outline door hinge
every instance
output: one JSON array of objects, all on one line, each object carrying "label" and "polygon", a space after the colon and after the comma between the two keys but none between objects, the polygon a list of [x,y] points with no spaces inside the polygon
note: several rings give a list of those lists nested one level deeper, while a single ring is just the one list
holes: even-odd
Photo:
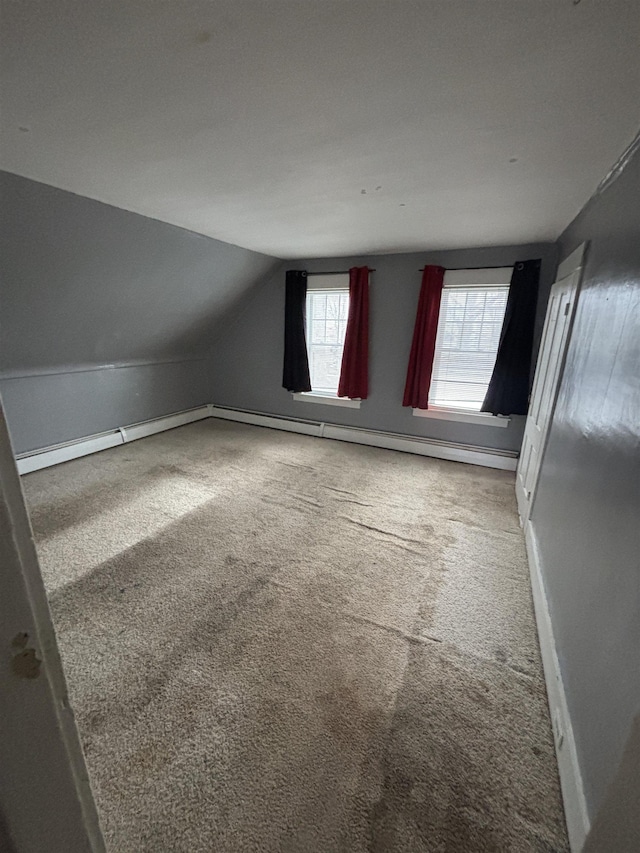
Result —
[{"label": "door hinge", "polygon": [[566,316],[568,315],[570,310],[571,304],[570,302],[565,303],[564,316]]}]

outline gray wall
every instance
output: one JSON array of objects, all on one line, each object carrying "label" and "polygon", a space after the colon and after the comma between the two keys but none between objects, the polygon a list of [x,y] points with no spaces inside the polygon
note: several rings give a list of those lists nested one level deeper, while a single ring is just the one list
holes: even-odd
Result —
[{"label": "gray wall", "polygon": [[561,256],[566,257],[580,242],[591,241],[565,370],[532,515],[567,697],[589,806],[592,815],[602,802],[606,788],[613,778],[636,712],[640,709],[640,192],[640,157],[636,156],[619,178],[601,195],[593,199],[560,238]]},{"label": "gray wall", "polygon": [[278,260],[4,172],[0,172],[0,385],[16,451],[22,452],[208,402],[207,363],[202,360],[213,344],[213,326],[231,311],[244,292],[279,264]]},{"label": "gray wall", "polygon": [[216,404],[274,414],[318,420],[404,434],[418,435],[478,446],[515,450],[520,448],[525,418],[513,417],[508,428],[494,428],[425,418],[413,417],[411,409],[402,407],[402,397],[421,281],[420,268],[427,262],[447,267],[506,266],[528,258],[542,258],[542,268],[537,335],[539,340],[549,290],[555,274],[557,250],[553,244],[539,244],[483,249],[292,261],[285,266],[319,272],[326,270],[345,270],[354,265],[367,265],[376,270],[371,276],[370,355],[370,393],[359,410],[295,401],[281,386],[284,330],[284,274],[282,270],[258,285],[247,296],[237,321],[216,338],[212,371],[212,401]]}]

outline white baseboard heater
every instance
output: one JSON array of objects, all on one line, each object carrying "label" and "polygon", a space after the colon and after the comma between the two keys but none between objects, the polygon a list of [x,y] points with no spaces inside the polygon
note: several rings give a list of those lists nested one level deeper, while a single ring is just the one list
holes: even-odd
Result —
[{"label": "white baseboard heater", "polygon": [[209,405],[208,405],[120,428],[27,453],[17,455],[17,467],[21,475],[103,450],[199,420],[210,417]]},{"label": "white baseboard heater", "polygon": [[433,439],[338,425],[324,422],[288,418],[210,405],[212,417],[231,420],[327,438],[406,452],[449,460],[463,462],[507,470],[515,470],[517,465],[517,452],[476,447]]},{"label": "white baseboard heater", "polygon": [[478,447],[431,439],[345,426],[317,421],[299,419],[223,407],[210,404],[204,406],[147,421],[35,451],[17,455],[18,473],[24,474],[54,465],[209,417],[229,420],[309,435],[422,455],[448,460],[513,471],[517,465],[517,452]]}]

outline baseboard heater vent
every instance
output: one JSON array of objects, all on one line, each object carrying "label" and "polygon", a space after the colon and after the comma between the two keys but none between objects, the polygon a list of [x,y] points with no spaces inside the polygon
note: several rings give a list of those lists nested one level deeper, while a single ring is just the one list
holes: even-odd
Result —
[{"label": "baseboard heater vent", "polygon": [[211,403],[208,408],[211,416],[220,419],[232,420],[239,422],[296,432],[309,435],[321,437],[323,424],[318,421],[285,416],[267,414],[248,410],[217,406]]},{"label": "baseboard heater vent", "polygon": [[200,407],[49,447],[17,456],[18,473],[24,474],[97,452],[209,417],[228,420],[308,435],[360,444],[507,470],[516,470],[518,453],[453,443],[439,440],[339,425],[325,422],[300,419],[224,407],[209,404]]},{"label": "baseboard heater vent", "polygon": [[516,471],[518,454],[516,452],[466,445],[439,440],[333,424],[324,422],[303,420],[211,405],[209,409],[213,417],[230,420],[326,438],[444,459],[512,471]]},{"label": "baseboard heater vent", "polygon": [[34,451],[17,455],[17,468],[21,475],[120,445],[163,431],[209,417],[209,407],[205,405],[197,408],[120,428]]}]

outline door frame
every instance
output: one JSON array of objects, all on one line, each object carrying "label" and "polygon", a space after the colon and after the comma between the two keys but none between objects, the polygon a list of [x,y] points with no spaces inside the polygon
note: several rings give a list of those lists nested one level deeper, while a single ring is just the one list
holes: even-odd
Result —
[{"label": "door frame", "polygon": [[[559,367],[549,406],[549,413],[546,427],[541,439],[535,480],[531,488],[531,495],[528,501],[526,516],[522,512],[521,501],[517,501],[521,526],[525,526],[532,514],[537,492],[537,488],[559,394],[563,379],[567,355],[572,335],[588,249],[588,243],[584,242],[559,263],[555,279],[552,288],[556,285],[561,283],[570,276],[576,274],[575,289],[567,332],[562,350],[559,354]],[[538,359],[532,386],[533,391],[537,390],[536,386],[540,364]],[[518,482],[520,463],[522,456],[521,452],[516,472],[516,490]],[[541,348],[544,341],[544,330],[546,326],[548,311],[548,306],[541,342]],[[528,403],[530,409],[533,396]],[[528,425],[525,421],[525,434]]]},{"label": "door frame", "polygon": [[59,853],[105,853],[105,848],[76,723],[70,703],[40,567],[3,409],[0,398],[0,563],[2,570],[0,607],[0,832],[8,836],[11,853],[38,853],[44,850]]}]

